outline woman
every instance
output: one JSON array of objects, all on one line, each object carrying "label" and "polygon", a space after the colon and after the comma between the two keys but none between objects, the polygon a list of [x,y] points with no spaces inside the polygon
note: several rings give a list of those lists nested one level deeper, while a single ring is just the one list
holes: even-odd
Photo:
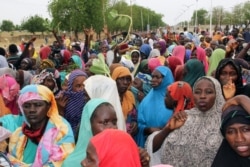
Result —
[{"label": "woman", "polygon": [[250,97],[250,86],[249,84],[243,85],[242,79],[241,66],[236,64],[235,60],[228,58],[221,60],[216,70],[216,74],[215,75],[216,79],[220,82],[223,92],[225,99],[229,99],[237,95],[245,95],[249,97]]},{"label": "woman", "polygon": [[205,76],[198,79],[194,85],[193,89],[193,93],[194,97],[195,107],[191,109],[184,112],[180,112],[175,114],[171,119],[167,125],[160,131],[153,134],[149,136],[147,146],[147,150],[149,154],[154,153],[151,155],[152,161],[152,165],[159,163],[168,164],[178,167],[179,166],[211,166],[213,160],[215,156],[221,142],[222,138],[219,131],[221,110],[224,103],[224,99],[222,94],[220,85],[217,80],[211,77],[205,77]]},{"label": "woman", "polygon": [[0,108],[1,108],[0,112],[0,116],[1,116],[12,113],[12,114],[17,115],[18,113],[18,107],[16,103],[16,102],[20,88],[19,84],[16,82],[15,78],[14,78],[7,74],[5,74],[0,76]]},{"label": "woman", "polygon": [[72,71],[69,77],[68,88],[63,94],[64,97],[67,97],[68,100],[67,101],[66,106],[60,106],[60,110],[64,110],[64,115],[65,119],[69,122],[72,128],[74,133],[76,132],[76,129],[78,125],[80,122],[82,111],[83,106],[84,108],[85,102],[85,98],[84,87],[83,82],[86,80],[87,76],[82,70],[77,69],[77,70]]},{"label": "woman", "polygon": [[185,57],[186,51],[184,46],[180,45],[179,45],[177,46],[173,49],[173,51],[172,56],[175,57],[177,57],[181,62],[181,64],[184,64]]},{"label": "woman", "polygon": [[[114,110],[113,106],[105,100],[103,99],[98,98],[94,98],[89,101],[88,102],[83,109],[80,126],[79,133],[78,141],[75,149],[64,162],[62,166],[63,167],[67,167],[71,165],[75,167],[80,167],[80,162],[87,157],[86,152],[88,144],[91,138],[106,129],[117,129],[117,120],[116,113]],[[148,166],[149,160],[147,154],[140,149],[141,163],[144,167]]]},{"label": "woman", "polygon": [[30,85],[25,87],[21,90],[20,95],[18,99],[18,105],[22,114],[25,118],[24,124],[14,132],[10,138],[9,145],[9,157],[13,164],[18,166],[26,164],[38,166],[60,166],[62,162],[67,156],[67,155],[73,151],[74,147],[74,138],[72,130],[70,126],[66,120],[58,115],[57,105],[56,104],[53,93],[46,87],[42,85]]},{"label": "woman", "polygon": [[238,95],[227,101],[223,108],[221,130],[221,132],[224,138],[219,149],[212,165],[212,167],[228,166],[233,167],[246,167],[250,166],[250,159],[249,161],[250,153],[250,139],[249,135],[250,123],[250,119],[249,115],[250,111],[249,109],[250,99],[246,96],[242,95]]},{"label": "woman", "polygon": [[132,73],[133,77],[134,76],[140,64],[141,60],[140,52],[137,50],[132,50],[130,54],[131,58],[132,61],[134,65],[134,69]]},{"label": "woman", "polygon": [[41,84],[49,88],[54,94],[55,96],[61,89],[61,81],[59,71],[55,70],[57,69],[49,68],[45,68],[47,69],[42,70],[38,75],[34,76],[31,83],[36,84]]},{"label": "woman", "polygon": [[87,157],[81,162],[82,166],[87,167],[93,166],[106,167],[110,166],[131,167],[141,167],[139,156],[139,152],[137,147],[134,141],[131,137],[131,136],[126,133],[125,132],[113,129],[108,129],[95,136],[91,139],[88,145],[87,152]]},{"label": "woman", "polygon": [[177,81],[179,82],[175,82],[168,86],[166,91],[165,103],[167,108],[175,110],[174,111],[174,113],[190,109],[194,107],[194,100],[191,86],[187,83],[182,81]]},{"label": "woman", "polygon": [[200,47],[195,47],[192,52],[191,54],[191,58],[194,59],[198,59],[203,65],[203,66],[205,73],[206,74],[208,70],[208,64],[206,56],[206,53],[204,49]]},{"label": "woman", "polygon": [[114,108],[116,112],[116,115],[118,119],[117,121],[117,125],[118,129],[122,130],[126,130],[125,121],[122,110],[121,105],[119,98],[118,90],[117,89],[116,82],[112,79],[102,75],[96,75],[90,77],[84,81],[85,90],[90,99],[97,98],[101,98],[106,100],[115,107]]},{"label": "woman", "polygon": [[188,60],[184,67],[183,77],[183,81],[184,81],[190,84],[190,85],[192,88],[194,84],[197,79],[205,75],[204,67],[202,63],[199,60],[195,59],[192,59]]},{"label": "woman", "polygon": [[209,66],[207,74],[209,76],[213,75],[212,74],[216,69],[220,61],[225,58],[225,51],[222,49],[219,48],[215,50],[212,52],[211,58],[210,56],[209,61]]},{"label": "woman", "polygon": [[122,66],[120,67],[115,68],[112,74],[112,79],[117,82],[116,83],[118,92],[119,93],[120,101],[122,108],[123,114],[126,121],[126,126],[127,130],[130,134],[135,135],[137,127],[137,112],[135,106],[135,100],[133,95],[129,88],[131,85],[132,81],[132,77],[130,72],[128,69],[128,68]]},{"label": "woman", "polygon": [[164,99],[166,95],[166,91],[165,91],[168,86],[174,82],[173,76],[170,69],[167,67],[163,66],[159,66],[153,71],[152,76],[152,80],[151,82],[152,88],[145,98],[142,101],[139,106],[138,111],[138,126],[137,143],[140,147],[144,147],[144,144],[147,137],[149,135],[155,131],[159,130],[164,127],[164,126],[168,121],[172,115],[173,111],[169,109],[166,108],[164,103]]}]

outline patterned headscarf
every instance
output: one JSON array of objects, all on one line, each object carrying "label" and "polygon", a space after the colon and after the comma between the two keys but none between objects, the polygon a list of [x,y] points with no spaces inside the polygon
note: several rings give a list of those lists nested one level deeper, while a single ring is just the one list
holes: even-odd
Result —
[{"label": "patterned headscarf", "polygon": [[[63,117],[59,116],[56,102],[53,93],[46,87],[42,85],[28,85],[23,88],[20,93],[18,100],[18,105],[24,117],[25,124],[30,125],[25,116],[23,109],[23,104],[31,100],[42,100],[50,103],[50,107],[47,113],[47,115],[49,118],[45,131],[38,145],[38,146],[34,163],[37,166],[41,166],[46,165],[49,163],[56,162],[59,166],[68,154],[72,152],[74,147],[74,140],[73,133],[70,127]],[[27,140],[27,136],[22,133],[22,128],[18,128],[10,138],[9,150],[10,154],[9,156],[10,160],[16,162],[17,160],[22,161],[24,150],[23,145],[26,145]],[[13,157],[16,157],[15,161]]]},{"label": "patterned headscarf", "polygon": [[68,120],[71,125],[74,132],[75,132],[76,128],[78,125],[80,121],[83,107],[85,105],[84,96],[85,96],[84,91],[76,92],[73,91],[73,83],[76,78],[80,76],[83,76],[87,78],[87,77],[86,73],[81,70],[75,70],[70,74],[68,84],[68,90],[64,92],[64,95],[68,97],[69,100],[68,101],[65,107],[65,113],[64,117]]}]

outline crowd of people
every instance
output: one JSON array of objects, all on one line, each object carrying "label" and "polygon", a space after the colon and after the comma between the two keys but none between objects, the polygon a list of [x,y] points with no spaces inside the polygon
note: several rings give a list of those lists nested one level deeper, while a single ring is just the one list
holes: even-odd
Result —
[{"label": "crowd of people", "polygon": [[35,37],[18,45],[13,43],[6,48],[0,47],[0,166],[28,167],[70,167],[110,166],[133,167],[169,166],[178,167],[250,167],[250,161],[250,33],[248,29],[240,30],[235,27],[230,31],[215,30],[212,35],[205,31],[191,33],[185,27],[181,33],[174,33],[169,29],[164,33],[161,29],[143,34],[130,35],[127,41],[122,41],[128,33],[121,33],[122,37],[111,36],[106,26],[104,27],[105,39],[93,40],[94,29],[84,29],[84,41],[73,40],[66,36],[60,36],[53,32],[55,40],[51,45],[42,44],[38,53],[35,49],[36,41]]}]

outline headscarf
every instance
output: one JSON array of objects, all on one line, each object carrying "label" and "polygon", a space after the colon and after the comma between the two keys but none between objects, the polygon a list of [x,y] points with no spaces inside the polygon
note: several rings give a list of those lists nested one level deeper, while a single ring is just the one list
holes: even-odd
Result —
[{"label": "headscarf", "polygon": [[141,44],[140,51],[140,52],[144,54],[144,56],[145,54],[147,59],[150,53],[151,49],[151,48],[149,44],[143,44],[142,46]]},{"label": "headscarf", "polygon": [[17,79],[20,86],[22,88],[25,86],[30,84],[33,77],[33,76],[29,71],[21,70],[17,70],[16,73],[15,78],[19,78]]},{"label": "headscarf", "polygon": [[42,70],[46,68],[55,68],[55,65],[53,61],[49,59],[43,59],[41,63],[40,64],[41,71]]},{"label": "headscarf", "polygon": [[174,47],[173,51],[172,56],[175,56],[180,59],[181,63],[184,64],[184,62],[186,51],[184,46],[180,45],[179,45],[175,47]]},{"label": "headscarf", "polygon": [[78,66],[79,69],[83,69],[82,59],[77,55],[72,55],[71,59],[72,59],[74,63]]},{"label": "headscarf", "polygon": [[185,63],[190,59],[192,51],[190,49],[186,49],[186,51],[184,63]]},{"label": "headscarf", "polygon": [[157,69],[158,66],[162,66],[164,64],[161,64],[160,60],[157,58],[149,58],[148,61],[148,67],[152,73],[156,67]]},{"label": "headscarf", "polygon": [[138,128],[137,143],[140,147],[144,147],[144,145],[147,135],[146,137],[143,130],[147,127],[155,127],[160,128],[165,126],[168,121],[171,117],[173,112],[173,110],[167,109],[165,106],[164,100],[166,95],[166,88],[171,84],[174,82],[173,76],[171,71],[168,67],[162,66],[158,66],[155,70],[159,71],[163,77],[161,82],[159,86],[155,87],[153,87],[147,95],[142,101],[139,106],[138,111]]},{"label": "headscarf", "polygon": [[183,79],[183,77],[184,65],[177,65],[176,70],[175,68],[174,79],[176,81],[182,81]]},{"label": "headscarf", "polygon": [[[63,58],[63,62],[64,64],[68,64],[71,57],[71,52],[66,49],[64,49],[60,51],[60,55],[61,54]],[[79,57],[79,56],[78,55],[78,57]]]},{"label": "headscarf", "polygon": [[201,61],[204,67],[205,74],[206,72],[207,74],[208,68],[208,63],[206,57],[206,53],[204,49],[200,47],[196,47],[196,51],[197,59]]},{"label": "headscarf", "polygon": [[90,120],[94,112],[99,105],[108,101],[105,100],[100,98],[94,98],[89,101],[88,101],[84,107],[82,112],[80,125],[79,132],[78,141],[74,150],[67,158],[64,162],[62,166],[63,167],[73,166],[76,167],[81,167],[81,162],[86,156],[86,152],[88,144],[90,140],[93,135],[91,127],[91,123]]},{"label": "headscarf", "polygon": [[117,120],[118,118],[117,123],[118,129],[123,130],[125,130],[126,129],[125,122],[121,106],[120,99],[117,88],[116,83],[113,79],[107,77],[102,75],[95,75],[88,78],[88,79],[84,81],[85,89],[88,95],[91,99],[97,98],[101,98],[107,100],[114,108],[116,112]]},{"label": "headscarf", "polygon": [[143,69],[146,67],[148,67],[148,59],[145,59],[141,61],[139,66],[135,74],[136,76],[138,72],[139,72],[143,73]]},{"label": "headscarf", "polygon": [[33,63],[31,59],[29,58],[25,58],[21,60],[23,61],[21,62],[25,62],[27,65],[27,69],[22,69],[25,70],[31,70],[33,65]]},{"label": "headscarf", "polygon": [[[28,85],[23,88],[20,93],[18,100],[18,105],[22,114],[24,115],[25,120],[25,124],[30,125],[25,116],[23,109],[23,104],[31,100],[42,100],[50,103],[50,108],[48,111],[47,116],[49,117],[49,121],[47,123],[45,131],[38,145],[35,159],[33,163],[37,166],[47,165],[50,163],[56,164],[60,166],[60,165],[67,155],[73,151],[74,147],[74,139],[72,131],[65,119],[59,116],[56,102],[53,93],[46,87],[42,85]],[[10,160],[14,162],[23,160],[23,156],[24,150],[23,146],[27,144],[27,136],[23,135],[22,128],[18,128],[12,135],[10,139],[9,148],[10,155],[9,156]]]},{"label": "headscarf", "polygon": [[[135,100],[133,94],[128,89],[123,95],[121,105],[122,103],[122,110],[124,115],[125,121],[127,117],[127,116],[132,109],[133,109],[135,104]],[[115,68],[115,69],[112,74],[112,79],[116,81],[117,79],[118,78],[127,76],[131,76],[131,81],[132,79],[132,77],[130,71],[125,67],[119,67]]]},{"label": "headscarf", "polygon": [[182,81],[178,81],[173,83],[167,87],[168,92],[172,99],[176,101],[177,103],[176,107],[174,112],[184,111],[184,109],[186,110],[190,109],[194,107],[194,100],[191,86],[187,83]]},{"label": "headscarf", "polygon": [[140,79],[143,83],[143,91],[145,95],[147,95],[151,89],[152,88],[151,83],[152,78],[151,75],[147,74],[146,74],[139,72],[135,77]]},{"label": "headscarf", "polygon": [[246,112],[245,109],[240,106],[230,106],[224,111],[223,111],[222,115],[221,132],[224,137],[224,139],[220,146],[220,147],[215,158],[213,162],[212,167],[224,166],[237,167],[242,166],[240,167],[245,167],[250,166],[250,161],[248,157],[242,157],[235,152],[231,147],[228,142],[225,138],[225,135],[227,127],[236,123],[250,125],[250,117],[249,113]]},{"label": "headscarf", "polygon": [[175,70],[178,65],[182,65],[183,64],[179,58],[175,56],[169,56],[167,59],[169,68],[171,69],[173,75],[175,72]]},{"label": "headscarf", "polygon": [[68,101],[65,107],[65,114],[64,116],[69,122],[72,127],[74,133],[77,127],[80,122],[82,111],[83,108],[85,104],[84,97],[85,96],[84,91],[76,92],[73,91],[73,83],[76,78],[80,76],[83,76],[87,78],[87,77],[86,73],[81,70],[76,70],[72,71],[69,77],[68,86],[68,90],[64,92],[64,95],[68,97]]},{"label": "headscarf", "polygon": [[160,55],[163,56],[164,56],[165,53],[167,48],[166,49],[166,44],[165,40],[159,40],[158,43],[159,44],[161,48],[160,51]]},{"label": "headscarf", "polygon": [[186,68],[186,73],[183,79],[183,81],[184,81],[190,84],[190,86],[193,86],[196,80],[200,77],[204,76],[205,74],[204,67],[203,65],[199,60],[195,59],[191,59],[186,62],[188,63],[186,63],[184,68]]},{"label": "headscarf", "polygon": [[113,129],[107,129],[93,137],[90,141],[92,143],[96,150],[99,162],[98,166],[101,167],[115,166],[126,167],[139,167],[141,166],[140,162],[139,153],[138,149],[134,141],[130,135],[125,132]]},{"label": "headscarf", "polygon": [[137,63],[138,64],[134,64],[134,69],[132,73],[133,77],[136,72],[140,64],[141,60],[141,56],[139,51],[137,50],[133,50],[130,52],[130,56],[132,60],[132,55],[135,51],[139,56],[139,59]]},{"label": "headscarf", "polygon": [[215,49],[212,53],[211,57],[209,59],[209,66],[207,74],[209,77],[215,69],[216,70],[217,67],[220,61],[225,58],[225,52],[226,54],[225,50],[218,48],[219,49]]},{"label": "headscarf", "polygon": [[152,49],[150,52],[148,59],[151,58],[155,58],[156,57],[161,56],[161,54],[159,50],[160,49]]},{"label": "headscarf", "polygon": [[47,59],[49,56],[51,52],[51,48],[49,46],[45,46],[41,48],[39,52],[39,53],[41,60]]},{"label": "headscarf", "polygon": [[45,68],[47,69],[42,70],[39,74],[34,76],[31,82],[31,83],[36,84],[43,84],[45,79],[50,76],[51,76],[53,81],[54,81],[55,86],[53,90],[50,91],[53,91],[54,94],[59,91],[59,88],[58,87],[62,84],[58,83],[60,82],[60,75],[58,71],[54,69],[50,68]]},{"label": "headscarf", "polygon": [[173,44],[171,45],[167,48],[168,54],[171,54],[172,56],[173,50],[173,49],[177,46]]},{"label": "headscarf", "polygon": [[[219,129],[221,122],[220,118],[221,114],[221,110],[223,105],[225,101],[222,94],[221,88],[219,83],[215,78],[205,76],[198,79],[194,85],[194,91],[196,86],[199,81],[204,79],[208,80],[212,82],[214,86],[216,95],[213,106],[209,110],[204,112],[200,111],[195,107],[189,110],[186,110],[187,115],[187,119],[184,125],[170,133],[159,150],[161,163],[165,164],[169,164],[175,166],[211,166],[213,160],[216,154],[218,148],[222,140],[222,137]],[[157,132],[148,137],[148,145],[147,149],[150,155],[152,151],[152,142],[154,137],[157,133]]]},{"label": "headscarf", "polygon": [[[16,82],[15,78],[14,78],[7,74],[3,74],[5,75],[0,76],[0,96],[3,98],[1,99],[8,102],[8,104],[6,104],[2,102],[1,107],[3,107],[4,114],[9,113],[8,110],[8,109],[10,110],[12,114],[17,115],[18,113],[18,109],[16,104],[16,100],[17,96],[19,93],[20,87],[18,83]],[[5,104],[5,108],[3,105]]]}]

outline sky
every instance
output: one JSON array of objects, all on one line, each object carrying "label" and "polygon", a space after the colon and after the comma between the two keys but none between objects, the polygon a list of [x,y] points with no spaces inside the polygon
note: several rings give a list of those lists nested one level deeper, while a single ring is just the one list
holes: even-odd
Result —
[{"label": "sky", "polygon": [[[150,9],[156,12],[164,15],[163,20],[166,23],[170,25],[174,25],[181,21],[190,20],[195,9],[200,9],[202,8],[208,11],[210,11],[212,3],[212,7],[222,6],[226,10],[231,11],[233,6],[242,3],[249,1],[250,0],[191,0],[125,0],[129,5],[130,3],[139,5]],[[1,0],[0,21],[5,20],[11,20],[15,24],[20,24],[24,19],[37,14],[45,18],[50,18],[47,8],[49,0]]]}]

